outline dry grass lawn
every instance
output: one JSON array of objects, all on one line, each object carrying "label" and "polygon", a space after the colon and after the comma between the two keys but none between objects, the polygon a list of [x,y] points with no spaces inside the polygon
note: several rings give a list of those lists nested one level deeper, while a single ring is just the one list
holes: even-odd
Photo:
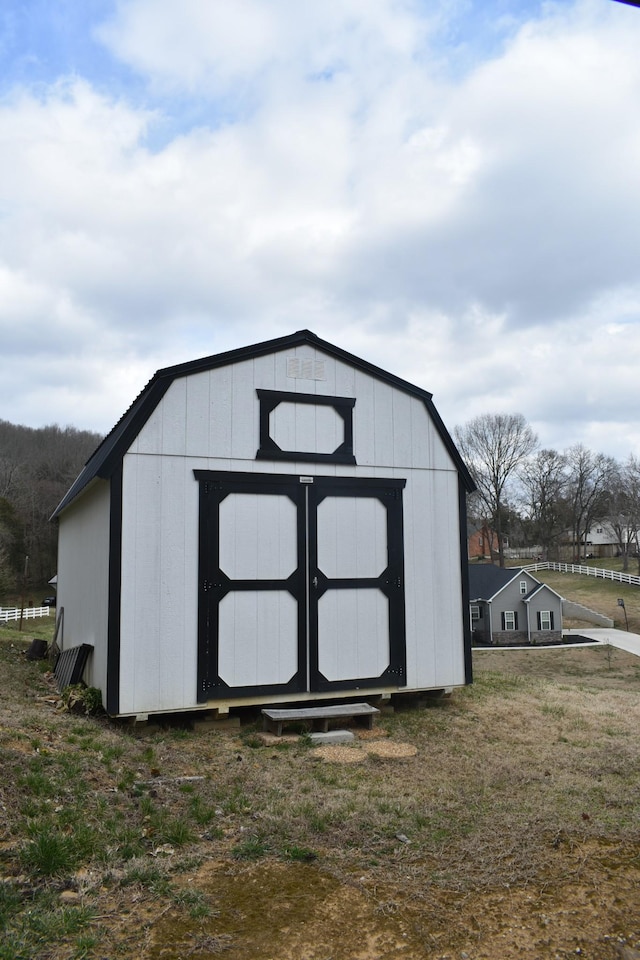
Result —
[{"label": "dry grass lawn", "polygon": [[[226,957],[230,960],[437,960],[503,960],[576,957],[613,960],[640,948],[640,659],[608,647],[518,651],[482,650],[474,652],[476,683],[445,700],[398,707],[378,720],[379,738],[367,736],[342,749],[360,761],[352,764],[310,748],[307,737],[264,746],[254,717],[246,714],[239,729],[195,731],[170,724],[143,736],[103,719],[61,711],[43,668],[24,660],[26,641],[3,629],[0,642],[0,960],[134,957],[143,960]],[[398,745],[374,751],[372,744]]]}]

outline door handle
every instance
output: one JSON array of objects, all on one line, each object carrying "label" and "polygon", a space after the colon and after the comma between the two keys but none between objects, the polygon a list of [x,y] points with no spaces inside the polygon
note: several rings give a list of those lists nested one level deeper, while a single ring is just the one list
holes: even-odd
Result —
[{"label": "door handle", "polygon": [[318,577],[316,576],[314,576],[311,582],[312,582],[312,586],[316,589],[318,588]]}]

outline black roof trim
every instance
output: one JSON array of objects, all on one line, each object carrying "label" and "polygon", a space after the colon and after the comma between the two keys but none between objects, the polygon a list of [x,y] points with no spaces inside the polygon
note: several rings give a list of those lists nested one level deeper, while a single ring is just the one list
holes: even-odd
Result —
[{"label": "black roof trim", "polygon": [[108,479],[118,467],[124,455],[174,380],[183,376],[205,371],[271,353],[279,352],[305,344],[310,344],[358,369],[367,373],[423,400],[448,451],[457,467],[468,493],[475,490],[475,484],[451,437],[443,423],[432,401],[432,394],[322,339],[309,330],[303,329],[292,334],[165,368],[158,370],[118,422],[94,452],[78,477],[54,512],[54,519],[96,478]]}]

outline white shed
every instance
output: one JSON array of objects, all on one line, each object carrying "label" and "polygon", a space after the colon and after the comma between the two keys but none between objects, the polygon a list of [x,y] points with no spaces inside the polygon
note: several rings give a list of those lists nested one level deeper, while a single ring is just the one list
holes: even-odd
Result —
[{"label": "white shed", "polygon": [[381,695],[442,689],[471,682],[471,648],[468,621],[465,493],[474,485],[432,402],[430,394],[306,331],[158,371],[96,451],[55,512],[59,525],[58,608],[64,608],[63,650],[86,643],[94,647],[83,678],[102,691],[104,705],[111,716],[140,716],[178,711]]}]

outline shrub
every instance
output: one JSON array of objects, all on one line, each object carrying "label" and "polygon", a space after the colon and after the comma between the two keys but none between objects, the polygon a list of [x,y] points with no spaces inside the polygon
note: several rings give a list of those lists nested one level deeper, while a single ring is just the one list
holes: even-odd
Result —
[{"label": "shrub", "polygon": [[94,687],[88,687],[84,684],[68,685],[62,693],[62,701],[64,708],[70,712],[81,713],[88,715],[95,715],[103,712],[102,695],[100,690]]}]

